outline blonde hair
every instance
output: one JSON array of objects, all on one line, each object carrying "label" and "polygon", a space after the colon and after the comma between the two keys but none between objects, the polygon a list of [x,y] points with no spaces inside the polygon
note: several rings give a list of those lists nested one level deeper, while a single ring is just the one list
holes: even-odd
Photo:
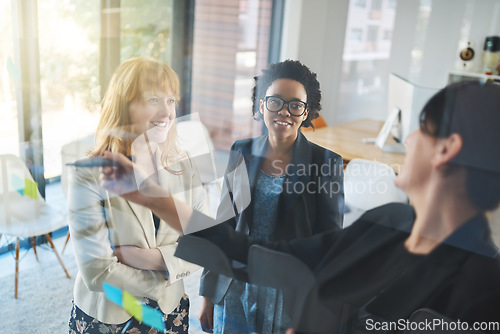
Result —
[{"label": "blonde hair", "polygon": [[[125,61],[117,68],[112,77],[102,102],[101,115],[95,138],[95,145],[89,153],[90,156],[101,156],[106,150],[131,155],[131,145],[136,137],[131,134],[131,119],[129,111],[130,102],[143,97],[144,92],[167,92],[179,100],[179,80],[176,74],[167,64],[145,57],[137,57]],[[177,158],[179,153],[177,145],[177,134],[176,127],[174,122],[162,146],[162,155],[160,159],[165,167],[172,158]]]}]

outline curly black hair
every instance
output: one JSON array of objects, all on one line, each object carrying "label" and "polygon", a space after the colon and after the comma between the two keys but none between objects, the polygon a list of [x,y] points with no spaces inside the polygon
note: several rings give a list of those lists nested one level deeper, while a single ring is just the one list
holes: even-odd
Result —
[{"label": "curly black hair", "polygon": [[306,127],[314,127],[311,122],[318,117],[321,109],[321,94],[320,85],[317,79],[317,75],[306,66],[299,61],[293,60],[287,60],[272,64],[268,68],[263,70],[261,75],[254,77],[255,84],[252,92],[253,108],[252,112],[255,120],[263,119],[259,111],[260,100],[264,99],[267,90],[275,80],[282,79],[291,79],[301,83],[304,87],[307,95],[307,104],[309,109],[309,113],[306,119],[302,122],[301,126]]}]

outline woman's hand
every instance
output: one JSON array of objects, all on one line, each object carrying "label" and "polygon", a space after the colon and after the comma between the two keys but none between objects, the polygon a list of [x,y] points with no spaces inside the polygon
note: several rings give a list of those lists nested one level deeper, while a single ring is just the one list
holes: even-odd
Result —
[{"label": "woman's hand", "polygon": [[149,270],[159,270],[166,271],[167,269],[161,253],[158,249],[148,249],[142,248],[135,246],[130,246],[127,245],[123,246],[118,246],[114,248],[114,255],[118,258],[119,262],[131,267],[138,269]]},{"label": "woman's hand", "polygon": [[214,306],[210,298],[204,297],[203,296],[202,300],[200,313],[198,319],[199,317],[200,324],[203,331],[209,333],[213,333],[213,318]]},{"label": "woman's hand", "polygon": [[[107,151],[103,153],[105,157],[117,163],[119,166],[107,167],[102,167],[101,171],[100,182],[101,186],[109,191],[118,195],[128,200],[141,205],[146,205],[150,197],[169,197],[168,193],[156,183],[145,177],[140,168],[121,153],[113,153]],[[138,184],[138,180],[143,183]]]},{"label": "woman's hand", "polygon": [[[178,232],[183,233],[182,218],[184,222],[188,222],[193,212],[193,210],[186,204],[179,200],[174,199],[172,195],[156,183],[156,176],[145,178],[144,173],[141,169],[122,154],[118,153],[104,152],[104,156],[109,159],[116,162],[119,166],[107,167],[102,167],[100,178],[100,185],[104,188],[120,196],[129,201],[145,206],[153,212]],[[138,180],[142,182],[138,185]]]}]

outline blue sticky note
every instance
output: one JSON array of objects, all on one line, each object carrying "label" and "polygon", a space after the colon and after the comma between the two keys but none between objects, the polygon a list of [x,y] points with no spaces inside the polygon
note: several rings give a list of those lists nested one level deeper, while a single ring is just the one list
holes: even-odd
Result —
[{"label": "blue sticky note", "polygon": [[18,175],[14,174],[12,174],[11,177],[11,184],[12,188],[18,192],[22,195],[24,194],[24,178],[20,178]]},{"label": "blue sticky note", "polygon": [[109,300],[120,306],[124,305],[123,304],[122,297],[122,290],[109,284],[105,282],[103,282],[103,289],[106,296]]},{"label": "blue sticky note", "polygon": [[[163,319],[163,314],[158,310],[150,307],[146,305],[142,305],[142,317],[139,321],[160,331],[165,332],[166,328]],[[107,283],[103,281],[103,289],[105,294],[108,299],[118,305],[123,307],[123,303],[122,290]]]},{"label": "blue sticky note", "polygon": [[163,332],[166,330],[165,325],[163,319],[163,314],[158,310],[152,308],[146,305],[143,305],[142,313],[143,319],[142,318],[143,323],[156,329]]}]

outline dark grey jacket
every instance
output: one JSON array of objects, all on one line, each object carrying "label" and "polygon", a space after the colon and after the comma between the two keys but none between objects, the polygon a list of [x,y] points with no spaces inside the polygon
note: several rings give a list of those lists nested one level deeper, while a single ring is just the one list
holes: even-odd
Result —
[{"label": "dark grey jacket", "polygon": [[[331,230],[340,230],[342,226],[344,206],[343,161],[341,156],[308,141],[300,131],[295,142],[291,159],[287,169],[282,191],[278,201],[276,224],[271,240],[288,240],[300,237],[305,237]],[[232,173],[243,161],[247,171],[250,190],[250,197],[253,197],[257,177],[268,147],[268,135],[237,141],[232,146],[224,180],[221,199],[221,203],[231,202],[235,212],[235,216],[223,222],[236,230],[249,234],[252,228],[254,208],[252,202],[239,213],[238,210],[241,206],[235,192],[242,191],[233,185],[246,184],[240,180],[235,180],[231,178],[241,178],[241,174]],[[231,278],[204,270],[200,286],[200,295],[213,298],[214,303],[219,303],[223,298],[231,282]],[[227,216],[227,208],[221,205],[217,217]]]}]

